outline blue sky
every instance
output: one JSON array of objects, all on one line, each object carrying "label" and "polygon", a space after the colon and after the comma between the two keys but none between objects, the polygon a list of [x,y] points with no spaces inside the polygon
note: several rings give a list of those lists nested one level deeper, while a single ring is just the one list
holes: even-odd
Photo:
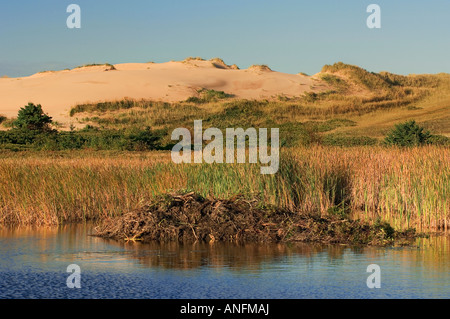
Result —
[{"label": "blue sky", "polygon": [[[341,61],[360,66],[374,72],[385,71],[402,74],[450,72],[450,0],[419,1],[415,0],[341,0],[319,0],[313,1],[291,0],[206,0],[70,0],[20,0],[16,1],[2,1],[0,5],[0,75],[25,76],[39,71],[69,68],[88,63],[161,62],[184,59],[189,56],[199,56],[205,58],[221,57],[229,64],[236,64],[243,69],[253,64],[267,64],[274,70],[289,73],[303,72],[313,74],[320,71],[323,65]],[[68,29],[66,25],[66,8],[71,2],[81,6],[82,29]],[[381,6],[382,29],[369,29],[366,25],[367,14],[366,9],[371,2]]]}]

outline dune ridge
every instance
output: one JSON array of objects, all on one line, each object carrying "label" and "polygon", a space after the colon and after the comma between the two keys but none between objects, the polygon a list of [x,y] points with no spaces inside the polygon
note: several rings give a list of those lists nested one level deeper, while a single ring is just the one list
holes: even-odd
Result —
[{"label": "dune ridge", "polygon": [[228,93],[239,99],[269,99],[281,95],[289,97],[301,96],[306,92],[319,92],[327,89],[327,83],[309,76],[289,74],[273,71],[268,67],[263,65],[256,65],[241,70],[235,65],[228,65],[222,60],[218,58],[207,60],[199,58],[189,58],[182,61],[174,61],[163,63],[133,63],[93,65],[79,67],[71,70],[51,71],[41,72],[27,77],[17,78],[0,78],[0,114],[10,117],[16,116],[19,109],[29,102],[42,105],[45,111],[56,120],[63,123],[69,120],[69,111],[71,107],[81,103],[90,103],[109,100],[132,99],[145,99],[171,102],[182,101],[197,94],[199,89],[212,89]]}]

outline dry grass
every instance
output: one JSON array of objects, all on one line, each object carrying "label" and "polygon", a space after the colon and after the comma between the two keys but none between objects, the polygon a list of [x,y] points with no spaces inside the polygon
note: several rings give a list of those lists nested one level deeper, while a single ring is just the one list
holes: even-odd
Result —
[{"label": "dry grass", "polygon": [[336,119],[352,120],[356,125],[339,128],[334,132],[348,136],[365,136],[381,140],[387,131],[396,124],[413,119],[433,133],[450,137],[450,116],[448,110],[450,106],[450,74],[400,76],[387,73],[373,74],[355,67],[341,69],[337,67],[325,67],[321,77],[326,79],[334,89],[324,93],[310,93],[294,98],[280,97],[267,100],[255,101],[238,100],[233,98],[220,99],[212,101],[197,98],[202,103],[188,102],[167,103],[141,100],[110,101],[101,103],[80,105],[73,108],[70,114],[82,123],[107,128],[149,127],[170,130],[176,127],[189,127],[195,119],[203,119],[206,125],[217,118],[219,123],[256,127],[260,125],[269,125],[276,126],[314,121],[326,121]]},{"label": "dry grass", "polygon": [[141,206],[160,194],[170,191],[183,189],[195,191],[203,196],[213,196],[217,198],[229,198],[239,194],[250,198],[259,197],[267,204],[301,212],[313,213],[318,215],[339,214],[374,221],[378,218],[389,222],[398,229],[413,227],[421,229],[443,229],[450,226],[450,198],[449,194],[450,170],[448,164],[450,149],[442,147],[427,147],[408,149],[390,149],[378,147],[359,147],[348,149],[325,147],[283,149],[279,172],[274,175],[261,175],[257,164],[187,164],[177,165],[171,162],[170,153],[164,152],[135,153],[81,152],[41,153],[3,153],[0,157],[0,224],[47,225],[88,220],[99,220],[113,216],[117,216]]}]

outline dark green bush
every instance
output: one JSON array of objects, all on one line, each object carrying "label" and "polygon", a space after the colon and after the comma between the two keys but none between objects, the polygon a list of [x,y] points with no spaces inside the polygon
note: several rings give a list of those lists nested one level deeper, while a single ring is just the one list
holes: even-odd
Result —
[{"label": "dark green bush", "polygon": [[385,143],[388,145],[392,145],[408,147],[417,146],[428,144],[431,144],[432,141],[430,132],[421,127],[413,120],[407,122],[395,125],[394,129],[389,132],[385,139]]},{"label": "dark green bush", "polygon": [[65,150],[89,148],[99,150],[122,150],[139,151],[161,149],[160,141],[162,137],[162,133],[158,131],[154,132],[149,129],[141,130],[134,130],[130,132],[123,130],[105,130],[101,131],[93,129],[86,129],[78,131],[66,132],[60,132],[54,131],[43,132],[20,129],[14,129],[7,131],[0,131],[0,148],[9,148],[14,145],[21,146],[26,146],[33,149],[42,150]]},{"label": "dark green bush", "polygon": [[11,130],[0,132],[0,143],[3,144],[11,144],[24,145],[28,145],[33,143],[35,139],[42,132],[23,129],[11,129]]},{"label": "dark green bush", "polygon": [[52,118],[44,113],[40,104],[36,105],[30,103],[19,110],[17,119],[13,123],[13,127],[20,130],[41,131],[47,131],[51,130],[50,125],[52,122]]},{"label": "dark green bush", "polygon": [[160,142],[161,136],[159,136],[150,130],[150,128],[146,128],[145,130],[135,130],[129,133],[128,138],[131,144],[131,148],[135,150],[147,150],[156,149],[160,147]]}]

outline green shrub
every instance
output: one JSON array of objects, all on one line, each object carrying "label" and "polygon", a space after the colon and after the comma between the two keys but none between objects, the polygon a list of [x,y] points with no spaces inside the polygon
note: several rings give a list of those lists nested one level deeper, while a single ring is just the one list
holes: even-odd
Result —
[{"label": "green shrub", "polygon": [[59,133],[56,140],[57,140],[57,144],[59,149],[82,149],[85,144],[87,140],[86,137],[81,134],[74,132],[63,132]]},{"label": "green shrub", "polygon": [[449,146],[450,144],[450,138],[442,135],[431,135],[431,137],[429,139],[430,144],[437,145]]},{"label": "green shrub", "polygon": [[157,131],[153,131],[148,128],[144,130],[134,129],[130,131],[122,130],[101,130],[91,127],[79,131],[63,132],[58,132],[55,130],[41,132],[41,131],[22,129],[14,129],[7,131],[0,131],[0,148],[4,149],[13,147],[25,146],[32,149],[43,150],[68,150],[89,148],[99,150],[119,150],[140,151],[161,149],[161,137],[167,132]]},{"label": "green shrub", "polygon": [[161,146],[160,143],[161,136],[150,130],[150,128],[146,128],[145,130],[135,130],[129,133],[127,137],[130,142],[130,150],[148,150],[157,149]]},{"label": "green shrub", "polygon": [[385,139],[385,143],[388,145],[407,146],[407,147],[424,145],[426,144],[430,144],[432,141],[430,132],[421,127],[413,120],[407,122],[395,125],[394,129],[389,132]]},{"label": "green shrub", "polygon": [[50,131],[50,125],[52,122],[52,118],[44,113],[40,104],[36,105],[30,103],[19,110],[17,119],[13,122],[13,127],[21,130],[42,131]]},{"label": "green shrub", "polygon": [[35,139],[41,132],[35,130],[19,129],[15,128],[7,131],[0,132],[0,143],[2,144],[6,144],[27,145],[32,144],[35,140]]}]

